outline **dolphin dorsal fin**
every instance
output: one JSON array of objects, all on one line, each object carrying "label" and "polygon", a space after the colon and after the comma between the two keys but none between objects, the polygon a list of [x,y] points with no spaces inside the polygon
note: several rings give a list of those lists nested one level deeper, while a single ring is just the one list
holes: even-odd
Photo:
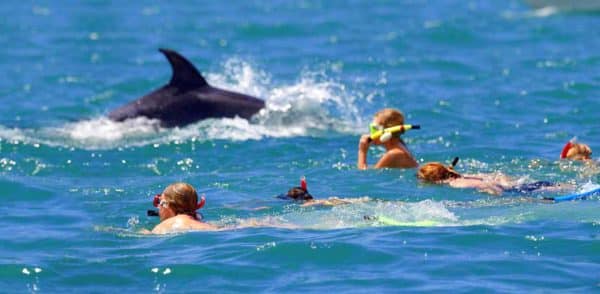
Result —
[{"label": "dolphin dorsal fin", "polygon": [[160,48],[159,51],[163,53],[168,60],[171,65],[172,69],[172,77],[168,85],[172,85],[180,87],[201,87],[209,85],[204,78],[191,62],[190,62],[184,57],[175,51],[170,49]]}]

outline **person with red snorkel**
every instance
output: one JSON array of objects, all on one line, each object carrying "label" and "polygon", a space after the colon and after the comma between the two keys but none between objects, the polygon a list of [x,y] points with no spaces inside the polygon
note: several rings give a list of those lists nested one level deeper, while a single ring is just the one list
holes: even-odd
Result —
[{"label": "person with red snorkel", "polygon": [[[155,196],[153,205],[159,209],[158,214],[161,222],[150,231],[145,229],[140,232],[147,234],[163,234],[188,231],[201,230],[205,231],[212,230],[218,230],[218,226],[203,222],[198,217],[197,210],[201,208],[205,203],[204,195],[198,203],[198,196],[194,188],[190,184],[180,182],[169,185],[161,194]],[[149,215],[154,215],[153,211],[149,211]]]},{"label": "person with red snorkel", "polygon": [[575,137],[568,142],[564,146],[560,155],[560,159],[578,160],[582,161],[586,161],[591,160],[591,156],[592,152],[591,148],[586,144],[581,143],[577,143]]},{"label": "person with red snorkel", "polygon": [[330,197],[327,199],[316,199],[308,192],[306,178],[303,176],[300,180],[300,186],[296,187],[292,187],[286,194],[281,194],[276,197],[284,200],[292,200],[297,201],[302,203],[301,206],[334,206],[346,204],[358,203],[370,201],[368,197],[354,198],[348,198]]},{"label": "person with red snorkel", "polygon": [[419,129],[419,125],[404,125],[404,117],[402,113],[395,109],[387,108],[381,110],[375,114],[373,121],[370,125],[370,134],[362,135],[359,141],[357,167],[362,170],[367,169],[367,156],[368,150],[371,144],[383,146],[386,150],[384,154],[375,165],[374,168],[413,168],[418,167],[418,164],[408,149],[406,145],[400,136],[405,131],[411,129]]}]

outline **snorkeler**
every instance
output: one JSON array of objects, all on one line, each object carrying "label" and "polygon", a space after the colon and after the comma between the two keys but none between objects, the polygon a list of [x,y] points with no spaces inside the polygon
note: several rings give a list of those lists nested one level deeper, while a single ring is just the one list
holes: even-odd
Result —
[{"label": "snorkeler", "polygon": [[[218,230],[218,226],[203,222],[198,217],[197,210],[201,208],[205,203],[205,199],[203,196],[198,204],[198,196],[194,188],[190,185],[186,183],[175,183],[170,185],[160,194],[155,196],[153,205],[159,209],[158,214],[161,222],[152,229],[152,231],[142,230],[142,233],[149,234],[163,234],[186,231],[199,230]],[[152,211],[148,211],[148,215],[157,215]]]},{"label": "snorkeler", "polygon": [[374,166],[376,168],[416,168],[418,164],[411,154],[406,145],[400,136],[406,130],[411,129],[419,129],[418,125],[404,125],[404,118],[402,113],[395,109],[386,108],[376,113],[374,117],[373,121],[370,125],[370,134],[362,135],[359,141],[357,167],[360,169],[367,169],[367,153],[371,144],[377,145],[381,145],[386,149],[385,153]]},{"label": "snorkeler", "polygon": [[560,155],[560,159],[578,160],[583,161],[587,161],[591,160],[592,151],[589,145],[581,143],[577,143],[575,137],[568,142],[564,146]]},{"label": "snorkeler", "polygon": [[369,200],[368,197],[354,198],[350,199],[346,198],[330,197],[327,199],[316,199],[309,193],[307,189],[307,185],[305,177],[302,177],[300,186],[291,188],[286,194],[281,194],[276,197],[278,198],[288,200],[292,200],[302,202],[301,206],[332,206],[362,202],[365,202]]},{"label": "snorkeler", "polygon": [[522,184],[517,184],[507,176],[500,173],[467,175],[456,172],[454,168],[458,161],[457,156],[449,167],[438,162],[430,162],[423,165],[418,169],[417,178],[425,182],[440,184],[446,184],[454,188],[472,188],[482,192],[488,193],[494,195],[501,195],[504,193],[527,194],[534,192],[549,191],[555,191],[565,189],[565,185],[557,184],[545,181],[540,181],[532,183]]}]

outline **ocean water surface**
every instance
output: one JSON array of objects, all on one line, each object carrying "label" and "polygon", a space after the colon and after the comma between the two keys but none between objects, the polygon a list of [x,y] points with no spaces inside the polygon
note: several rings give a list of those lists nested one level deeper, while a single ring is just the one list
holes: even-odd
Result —
[{"label": "ocean water surface", "polygon": [[[600,13],[592,11],[565,12],[551,8],[533,9],[522,1],[250,1],[138,2],[101,1],[5,1],[0,4],[0,73],[0,208],[0,285],[3,292],[113,292],[120,289],[137,292],[373,292],[426,291],[493,292],[600,292],[600,197],[555,204],[539,201],[541,195],[493,197],[476,192],[421,184],[415,179],[415,170],[359,170],[355,168],[358,141],[376,111],[387,106],[403,110],[408,123],[421,124],[422,130],[405,133],[405,141],[420,162],[461,160],[457,169],[467,173],[500,171],[524,182],[540,180],[571,183],[581,190],[600,183],[600,172],[596,166],[557,161],[563,144],[574,137],[600,151]],[[144,118],[116,124],[106,119],[107,112],[164,84],[170,79],[170,66],[157,48],[175,49],[192,61],[211,84],[263,98],[268,106],[250,121],[237,118],[205,120],[182,128],[165,129]],[[153,196],[175,181],[188,181],[207,197],[204,220],[228,227],[258,224],[262,227],[158,236],[139,235],[141,228],[151,229],[159,220],[145,215]],[[365,198],[363,202],[329,208],[304,207],[274,198],[296,184],[303,175],[315,197]],[[393,224],[368,220],[363,216],[379,216],[395,220]],[[373,164],[382,151],[372,147],[368,163]]]}]

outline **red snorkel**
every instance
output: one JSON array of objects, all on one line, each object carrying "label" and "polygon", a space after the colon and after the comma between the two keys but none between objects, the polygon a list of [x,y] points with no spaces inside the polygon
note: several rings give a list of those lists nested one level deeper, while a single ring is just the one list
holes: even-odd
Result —
[{"label": "red snorkel", "polygon": [[284,194],[277,195],[276,197],[281,199],[288,200],[294,200],[303,201],[312,200],[313,196],[308,192],[306,179],[303,175],[300,180],[300,186],[294,187],[288,190],[288,192]]},{"label": "red snorkel", "polygon": [[196,206],[196,210],[199,210],[200,209],[205,205],[206,201],[205,195],[203,195],[205,194],[201,195],[201,199],[200,200]]},{"label": "red snorkel", "polygon": [[564,146],[560,155],[560,159],[564,159],[567,158],[568,151],[571,149],[575,140],[575,138],[574,138],[570,140],[564,145]]},{"label": "red snorkel", "polygon": [[[202,220],[203,218],[203,217],[202,213],[196,211],[200,209],[205,205],[206,201],[205,195],[203,193],[200,198],[200,200],[197,204],[195,208],[193,217],[197,220]],[[197,216],[200,215],[200,217]]]}]

